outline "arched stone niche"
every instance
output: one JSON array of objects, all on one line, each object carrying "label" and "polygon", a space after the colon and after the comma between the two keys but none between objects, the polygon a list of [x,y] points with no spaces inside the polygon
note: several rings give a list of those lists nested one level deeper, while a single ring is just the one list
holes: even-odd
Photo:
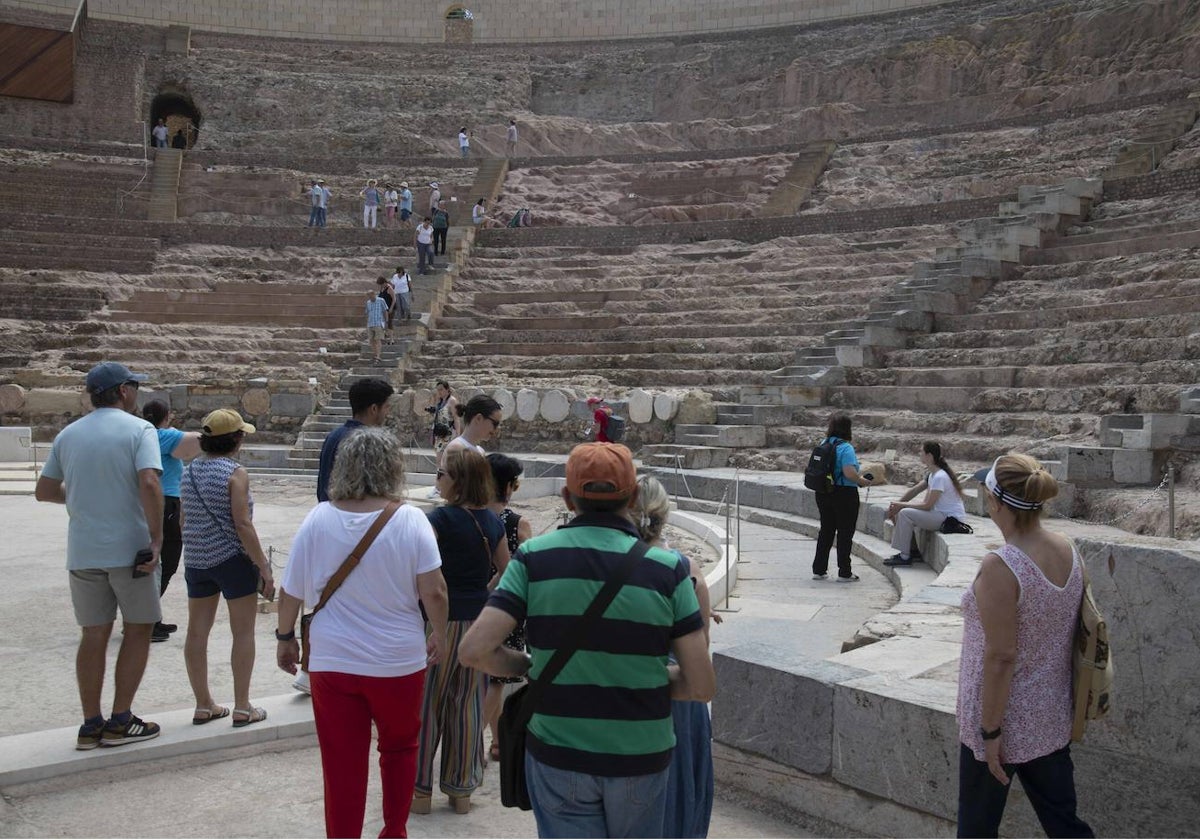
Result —
[{"label": "arched stone niche", "polygon": [[445,27],[444,32],[444,40],[446,44],[469,45],[473,43],[474,16],[470,9],[462,3],[450,5],[444,14]]},{"label": "arched stone niche", "polygon": [[184,89],[173,85],[163,85],[151,103],[149,126],[152,130],[160,118],[165,121],[169,131],[168,145],[170,146],[179,130],[183,131],[187,149],[193,147],[197,139],[202,116],[195,104],[190,93]]}]

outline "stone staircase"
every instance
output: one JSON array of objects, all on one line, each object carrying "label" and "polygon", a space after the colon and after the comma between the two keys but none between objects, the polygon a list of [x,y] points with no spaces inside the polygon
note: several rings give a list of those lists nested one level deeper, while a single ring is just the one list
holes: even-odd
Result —
[{"label": "stone staircase", "polygon": [[837,147],[835,141],[825,141],[808,147],[800,152],[788,170],[783,180],[775,189],[756,215],[762,217],[794,215],[808,198]]},{"label": "stone staircase", "polygon": [[[508,172],[509,163],[507,158],[497,157],[483,159],[478,168],[468,198],[471,206],[480,197],[486,199],[489,212],[494,212],[497,199],[503,191],[504,182]],[[470,211],[465,208],[458,213],[468,219]]]},{"label": "stone staircase", "polygon": [[1188,100],[1166,109],[1157,119],[1140,128],[1131,139],[1122,141],[1114,163],[1102,170],[1100,177],[1106,180],[1144,174],[1157,170],[1164,157],[1174,149],[1178,140],[1194,126],[1200,113],[1200,91]]},{"label": "stone staircase", "polygon": [[173,222],[177,221],[180,175],[184,154],[184,150],[169,148],[160,148],[155,150],[155,154],[150,186],[150,195],[147,214],[150,221]]}]

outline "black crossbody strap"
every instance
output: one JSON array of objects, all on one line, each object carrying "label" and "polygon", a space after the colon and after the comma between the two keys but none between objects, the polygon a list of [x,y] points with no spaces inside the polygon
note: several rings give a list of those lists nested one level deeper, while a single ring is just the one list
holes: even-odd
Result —
[{"label": "black crossbody strap", "polygon": [[528,694],[522,706],[524,720],[520,722],[522,726],[526,726],[543,693],[563,669],[569,660],[583,643],[604,612],[630,577],[637,563],[643,558],[651,547],[639,538],[626,554],[623,562],[614,575],[608,580],[576,623],[562,646],[558,647],[537,679],[531,679]]},{"label": "black crossbody strap", "polygon": [[[196,481],[190,463],[187,472],[188,476],[197,498],[212,521],[221,530],[228,532],[227,524],[218,519],[213,513],[205,501],[198,485]],[[232,534],[235,540],[240,544],[240,538],[234,529]]]}]

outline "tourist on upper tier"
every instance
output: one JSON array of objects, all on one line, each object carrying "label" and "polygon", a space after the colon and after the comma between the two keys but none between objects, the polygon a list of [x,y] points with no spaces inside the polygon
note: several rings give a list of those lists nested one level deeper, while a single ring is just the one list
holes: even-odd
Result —
[{"label": "tourist on upper tier", "polygon": [[152,130],[153,145],[157,148],[166,148],[168,144],[169,131],[163,119],[159,119],[157,123]]},{"label": "tourist on upper tier", "polygon": [[372,361],[377,364],[382,362],[381,354],[383,336],[387,321],[387,304],[380,298],[375,290],[371,290],[368,294],[368,299],[366,303],[367,328],[368,338],[372,354]]},{"label": "tourist on upper tier", "polygon": [[381,193],[376,186],[377,181],[371,178],[364,189],[359,194],[364,199],[363,214],[363,222],[364,228],[376,229],[377,221],[377,211],[382,198]]},{"label": "tourist on upper tier", "polygon": [[376,281],[378,297],[385,302],[387,308],[386,313],[386,329],[390,341],[393,328],[393,318],[395,310],[395,296],[392,288],[388,280],[383,277],[378,277]]},{"label": "tourist on upper tier", "polygon": [[332,194],[326,187],[323,178],[314,181],[309,193],[313,210],[310,213],[310,226],[315,225],[322,228],[326,226],[328,205]]},{"label": "tourist on upper tier", "polygon": [[[711,748],[711,722],[707,703],[674,699],[671,704],[676,743],[669,768],[664,825],[660,836],[664,838],[707,838],[711,817],[714,789],[714,773]],[[720,615],[712,611],[709,591],[700,565],[665,544],[663,533],[670,511],[669,496],[660,481],[644,475],[638,482],[639,492],[628,512],[642,539],[651,545],[666,548],[687,564],[704,622],[705,641],[709,641],[709,622],[722,623]]]},{"label": "tourist on upper tier", "polygon": [[458,142],[462,159],[469,157],[470,141],[468,136],[466,126],[460,128],[458,135]]},{"label": "tourist on upper tier", "polygon": [[461,433],[461,419],[457,411],[458,401],[448,382],[443,380],[436,383],[433,402],[424,409],[432,415],[431,443],[436,455],[440,458],[441,453],[452,439]]},{"label": "tourist on upper tier", "polygon": [[446,251],[448,231],[450,224],[449,213],[445,210],[440,208],[432,213],[433,241],[433,255],[445,255]]},{"label": "tourist on upper tier", "polygon": [[813,580],[823,580],[827,578],[830,551],[836,541],[836,551],[838,570],[838,581],[842,583],[856,582],[860,578],[851,571],[851,554],[859,507],[858,487],[870,485],[870,476],[859,473],[860,465],[852,443],[851,417],[844,413],[835,413],[830,419],[825,440],[833,439],[838,442],[834,470],[834,485],[830,493],[816,493],[820,524],[812,568]]},{"label": "tourist on upper tier", "polygon": [[[639,493],[631,453],[622,445],[590,442],[575,447],[567,461],[563,502],[578,515],[566,526],[524,542],[461,646],[460,657],[466,665],[499,676],[539,678],[605,584],[615,584],[615,598],[602,619],[584,642],[551,680],[528,725],[525,763],[529,793],[540,837],[658,837],[663,831],[669,769],[675,740],[670,699],[710,701],[716,685],[702,618],[687,566],[674,553],[645,544],[626,513]],[[520,622],[525,621],[529,654],[507,648],[503,642]],[[679,665],[668,667],[666,655],[673,654]]]},{"label": "tourist on upper tier", "polygon": [[385,224],[388,228],[393,227],[399,199],[399,192],[390,184],[386,184],[384,192]]},{"label": "tourist on upper tier", "polygon": [[512,118],[506,130],[507,157],[512,157],[515,155],[518,141],[518,128],[515,118]]},{"label": "tourist on upper tier", "polygon": [[[183,547],[181,525],[180,486],[184,460],[191,460],[200,454],[199,433],[181,431],[170,426],[173,414],[164,400],[154,399],[147,402],[143,408],[143,417],[156,427],[162,463],[161,486],[164,499],[163,524],[163,538],[160,557],[161,571],[159,589],[160,599],[178,569]],[[152,642],[166,641],[178,628],[176,624],[165,624],[160,621],[155,624],[151,638]]]},{"label": "tourist on upper tier", "polygon": [[400,186],[399,199],[399,214],[401,223],[408,224],[409,220],[412,215],[413,205],[413,195],[407,182],[402,182]]},{"label": "tourist on upper tier", "polygon": [[1005,545],[983,557],[975,581],[962,597],[963,634],[957,709],[960,742],[958,837],[997,837],[1012,777],[1017,775],[1048,837],[1093,837],[1092,829],[1076,815],[1076,794],[1069,745],[1073,724],[1072,647],[1084,585],[1082,564],[1072,543],[1040,525],[1044,504],[1057,494],[1057,481],[1032,457],[1011,454],[998,458],[984,480],[987,512],[1004,537]]},{"label": "tourist on upper tier", "polygon": [[[283,580],[276,633],[278,667],[289,673],[308,677],[312,687],[314,717],[323,771],[326,833],[329,838],[361,837],[368,784],[372,724],[377,732],[382,795],[383,826],[379,837],[404,837],[414,785],[421,704],[427,666],[446,661],[447,593],[433,530],[420,510],[401,502],[404,494],[404,453],[394,435],[382,429],[362,428],[347,436],[338,450],[329,487],[330,502],[317,505],[306,517],[293,541]],[[311,622],[309,673],[299,672],[300,654],[295,628],[302,602],[311,608],[319,602],[331,578],[381,516],[389,516],[357,564]],[[422,604],[429,623],[428,640],[421,612]]]},{"label": "tourist on upper tier", "polygon": [[442,196],[438,181],[430,182],[430,193],[429,204],[430,214],[434,213],[440,206]]},{"label": "tourist on upper tier", "polygon": [[[75,662],[75,672],[84,721],[77,734],[76,749],[90,750],[103,744],[113,746],[158,737],[159,725],[137,718],[130,710],[145,668],[153,628],[161,619],[157,573],[162,540],[163,504],[159,475],[162,467],[158,439],[152,424],[135,416],[139,384],[149,378],[115,362],[103,362],[88,372],[85,386],[94,410],[66,426],[56,437],[35,487],[35,500],[65,505],[68,518],[67,563],[71,600],[81,635]],[[118,607],[125,627],[116,662],[116,682],[111,715],[106,722],[101,707],[108,644]]]},{"label": "tourist on upper tier", "polygon": [[310,187],[306,189],[302,189],[302,194],[309,197],[311,206],[309,219],[307,226],[312,227],[319,226],[321,215],[321,208],[324,198],[323,191],[318,185],[318,181],[314,179],[311,183]]},{"label": "tourist on upper tier", "polygon": [[482,781],[484,762],[483,707],[487,675],[459,661],[458,646],[486,603],[498,573],[502,575],[510,559],[503,523],[488,507],[494,495],[490,466],[482,455],[473,450],[446,451],[437,474],[437,489],[445,504],[427,514],[435,532],[449,598],[447,659],[429,666],[426,677],[416,784],[412,812],[430,814],[435,753],[441,746],[440,789],[458,814],[469,812],[471,795]]},{"label": "tourist on upper tier", "polygon": [[[889,504],[885,518],[895,523],[891,545],[899,552],[884,561],[885,565],[907,566],[920,557],[914,552],[913,539],[915,529],[938,530],[948,516],[965,522],[966,513],[961,494],[961,485],[942,453],[941,444],[931,440],[923,443],[921,461],[929,472],[924,479],[905,493],[900,500]],[[909,502],[923,490],[925,494],[921,502]]]},{"label": "tourist on upper tier", "polygon": [[433,230],[430,217],[426,216],[421,223],[417,225],[415,233],[415,242],[418,258],[418,274],[423,275],[428,274],[428,268],[433,268],[433,256],[432,252]]},{"label": "tourist on upper tier", "polygon": [[460,419],[459,423],[462,433],[447,444],[442,457],[451,452],[462,449],[474,450],[482,455],[486,453],[481,444],[497,436],[502,420],[502,408],[499,402],[487,395],[482,394],[472,397],[465,405],[457,404],[454,409]]},{"label": "tourist on upper tier", "polygon": [[[515,458],[499,453],[490,453],[487,458],[492,474],[495,494],[488,508],[499,517],[504,527],[510,555],[516,552],[520,545],[532,536],[530,521],[507,507],[514,493],[519,489],[523,467]],[[501,713],[504,694],[504,685],[523,682],[523,678],[517,677],[491,676],[488,680],[484,708],[484,718],[491,735],[490,760],[500,761],[499,745],[496,727]],[[521,652],[525,651],[524,625],[519,624],[504,642],[507,647]]]},{"label": "tourist on upper tier", "polygon": [[184,653],[188,676],[196,700],[193,724],[203,724],[229,716],[229,709],[216,704],[209,685],[208,644],[221,596],[226,600],[232,637],[231,661],[234,687],[233,727],[242,727],[266,720],[267,711],[250,703],[250,683],[255,657],[255,625],[259,592],[272,601],[275,587],[271,568],[253,524],[253,504],[247,471],[235,460],[245,436],[256,430],[233,409],[217,409],[204,418],[200,443],[202,454],[188,465],[181,483],[183,515],[184,556],[189,614]]},{"label": "tourist on upper tier", "polygon": [[405,320],[412,320],[412,287],[411,278],[403,266],[397,266],[390,282],[395,297],[396,307]]},{"label": "tourist on upper tier", "polygon": [[596,442],[609,442],[607,432],[612,410],[601,397],[592,397],[587,400],[587,405],[593,413],[593,421],[589,431],[594,427],[596,431]]},{"label": "tourist on upper tier", "polygon": [[475,226],[482,226],[485,222],[487,216],[486,212],[485,199],[481,197],[477,201],[472,210],[472,221]]},{"label": "tourist on upper tier", "polygon": [[173,148],[183,150],[187,148],[187,141],[183,130],[179,128],[173,137],[171,144]]}]

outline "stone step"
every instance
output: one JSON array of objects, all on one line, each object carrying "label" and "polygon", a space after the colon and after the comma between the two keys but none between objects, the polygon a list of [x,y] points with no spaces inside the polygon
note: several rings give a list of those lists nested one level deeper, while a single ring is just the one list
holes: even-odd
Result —
[{"label": "stone step", "polygon": [[679,444],[713,446],[735,448],[760,447],[764,445],[766,438],[765,428],[760,425],[724,425],[678,424],[675,427],[675,442]]},{"label": "stone step", "polygon": [[935,321],[937,332],[962,332],[970,330],[1004,330],[1046,328],[1057,329],[1067,324],[1093,322],[1099,320],[1119,320],[1125,316],[1133,315],[1137,317],[1170,316],[1200,312],[1200,295],[1168,296],[1140,300],[1135,308],[1128,301],[1056,308],[1043,308],[1033,311],[994,311],[964,315],[937,315]]},{"label": "stone step", "polygon": [[715,446],[693,446],[674,444],[657,444],[642,447],[638,454],[643,465],[667,468],[694,469],[720,468],[726,466],[732,452],[731,448]]},{"label": "stone step", "polygon": [[756,425],[767,426],[784,425],[791,422],[794,413],[792,407],[779,405],[763,405],[732,403],[717,403],[717,425]]}]

